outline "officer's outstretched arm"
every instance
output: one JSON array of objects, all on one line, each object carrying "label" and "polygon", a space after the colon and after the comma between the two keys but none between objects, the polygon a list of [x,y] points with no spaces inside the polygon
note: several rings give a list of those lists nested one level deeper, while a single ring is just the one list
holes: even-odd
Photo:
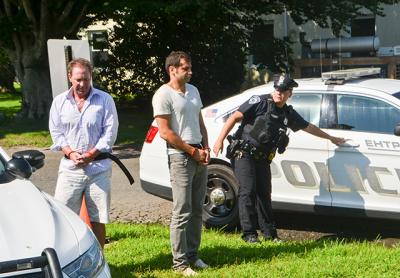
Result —
[{"label": "officer's outstretched arm", "polygon": [[338,145],[338,146],[345,143],[346,140],[345,139],[340,137],[336,137],[332,136],[321,130],[321,129],[310,123],[309,124],[306,128],[302,129],[302,130],[307,132],[315,136],[319,136],[318,137],[330,140],[333,144]]},{"label": "officer's outstretched arm", "polygon": [[235,111],[228,119],[224,125],[214,145],[213,150],[214,154],[217,156],[223,149],[223,142],[226,137],[232,129],[236,123],[241,121],[243,118],[243,113],[239,112],[240,111]]}]

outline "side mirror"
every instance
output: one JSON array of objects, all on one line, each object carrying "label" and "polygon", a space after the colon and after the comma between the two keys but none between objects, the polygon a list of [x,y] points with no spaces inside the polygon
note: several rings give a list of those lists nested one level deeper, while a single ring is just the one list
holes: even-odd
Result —
[{"label": "side mirror", "polygon": [[30,177],[33,171],[31,165],[23,158],[13,158],[7,162],[6,168],[7,172],[16,177],[27,179]]},{"label": "side mirror", "polygon": [[400,136],[400,124],[397,124],[394,129],[394,135],[399,136]]},{"label": "side mirror", "polygon": [[44,153],[41,152],[37,150],[23,150],[25,151],[20,151],[13,153],[12,157],[15,158],[23,158],[31,165],[33,169],[32,171],[39,169],[44,166],[44,161],[45,157]]}]

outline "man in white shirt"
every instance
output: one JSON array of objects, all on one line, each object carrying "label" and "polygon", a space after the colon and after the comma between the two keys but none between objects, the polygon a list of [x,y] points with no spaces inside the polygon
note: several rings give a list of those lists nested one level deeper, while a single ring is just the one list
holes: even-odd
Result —
[{"label": "man in white shirt", "polygon": [[103,248],[105,241],[105,224],[109,222],[111,175],[111,159],[94,160],[101,152],[111,152],[117,136],[118,126],[118,117],[114,101],[110,95],[91,86],[92,68],[90,62],[82,58],[71,60],[68,66],[68,77],[72,85],[69,90],[55,97],[52,104],[49,119],[49,129],[54,144],[50,147],[54,151],[61,151],[65,154],[60,163],[59,172],[55,194],[55,198],[62,202],[79,215],[83,194],[85,197],[93,231]]}]

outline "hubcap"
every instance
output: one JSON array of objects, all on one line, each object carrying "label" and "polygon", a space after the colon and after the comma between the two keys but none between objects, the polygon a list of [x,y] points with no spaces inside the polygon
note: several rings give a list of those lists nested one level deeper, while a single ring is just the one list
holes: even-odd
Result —
[{"label": "hubcap", "polygon": [[223,191],[219,188],[217,188],[213,190],[212,191],[210,194],[210,198],[211,202],[215,205],[220,205],[224,204],[225,200],[225,195]]}]

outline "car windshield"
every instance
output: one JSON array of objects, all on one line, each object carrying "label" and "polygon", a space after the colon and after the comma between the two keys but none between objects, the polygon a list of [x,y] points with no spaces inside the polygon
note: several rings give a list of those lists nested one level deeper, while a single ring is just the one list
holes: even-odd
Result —
[{"label": "car windshield", "polygon": [[400,99],[400,92],[397,92],[393,94],[393,96],[399,99]]}]

